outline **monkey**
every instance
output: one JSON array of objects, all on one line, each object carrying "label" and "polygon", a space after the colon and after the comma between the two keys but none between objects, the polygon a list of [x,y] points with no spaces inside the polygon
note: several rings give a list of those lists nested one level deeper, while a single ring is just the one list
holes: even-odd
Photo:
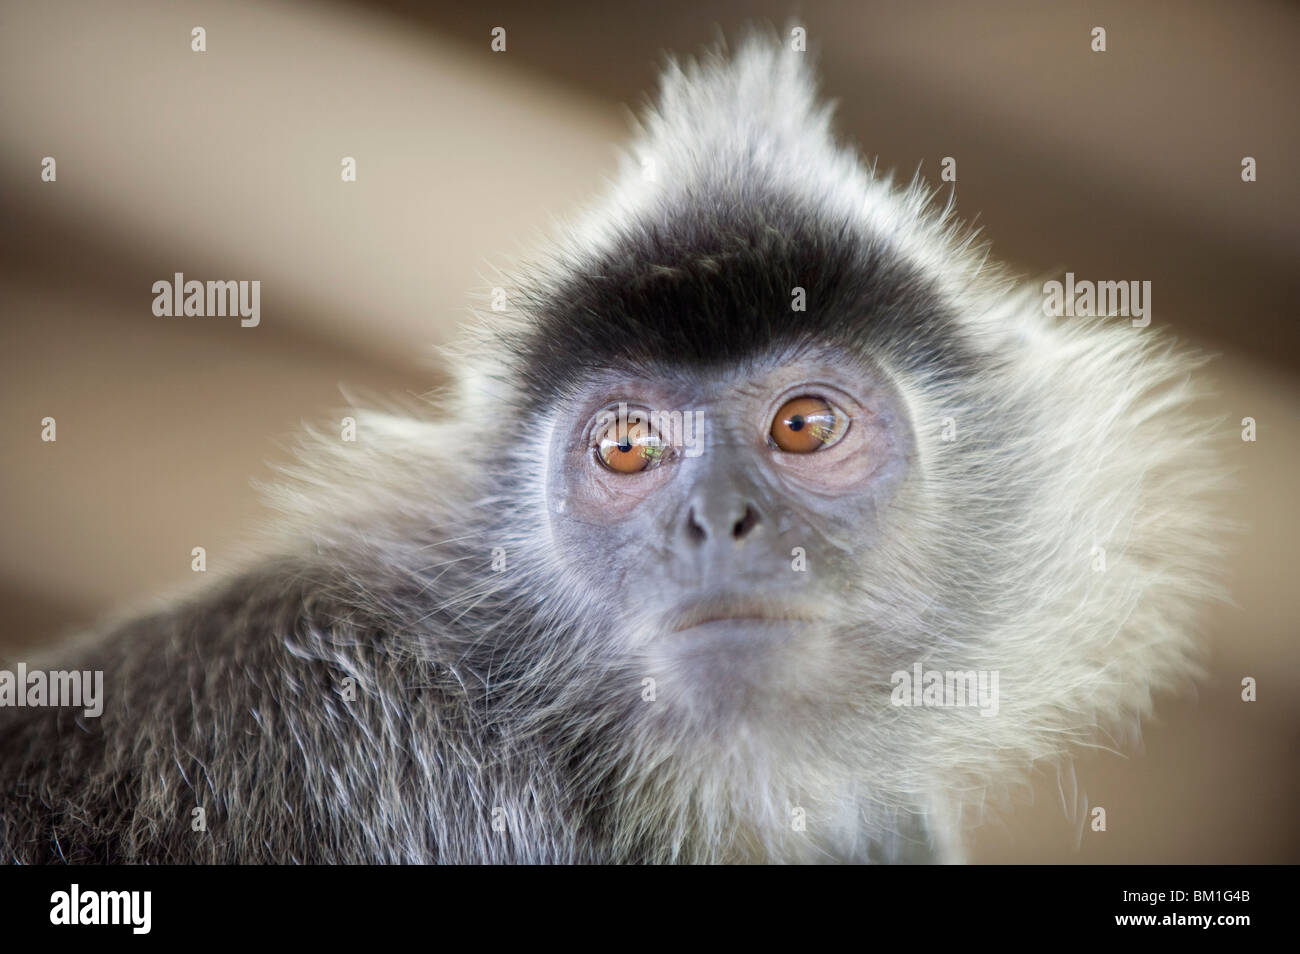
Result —
[{"label": "monkey", "polygon": [[[986,244],[918,178],[901,186],[837,140],[808,55],[757,34],[666,67],[610,191],[511,273],[504,311],[481,311],[451,355],[455,381],[414,404],[358,412],[356,442],[311,428],[267,496],[276,516],[247,563],[223,579],[53,651],[47,665],[104,673],[103,713],[94,718],[70,707],[0,707],[0,857],[18,863],[540,863],[963,862],[984,802],[1039,764],[1066,764],[1077,747],[1136,730],[1158,694],[1203,671],[1202,616],[1216,589],[1218,468],[1191,374],[1203,361],[1158,330],[1100,318],[1046,316],[1038,290],[990,261]],[[966,685],[979,706],[943,695]]]}]

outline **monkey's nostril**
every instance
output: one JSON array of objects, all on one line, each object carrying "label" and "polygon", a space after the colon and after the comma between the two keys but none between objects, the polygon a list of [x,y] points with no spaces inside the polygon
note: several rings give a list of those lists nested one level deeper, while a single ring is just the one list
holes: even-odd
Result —
[{"label": "monkey's nostril", "polygon": [[758,512],[751,506],[747,505],[743,516],[734,526],[732,532],[734,538],[738,540],[744,537],[759,523],[760,519]]},{"label": "monkey's nostril", "polygon": [[706,530],[698,519],[694,507],[691,507],[688,512],[687,530],[691,539],[696,542],[702,542],[707,538],[708,534]]}]

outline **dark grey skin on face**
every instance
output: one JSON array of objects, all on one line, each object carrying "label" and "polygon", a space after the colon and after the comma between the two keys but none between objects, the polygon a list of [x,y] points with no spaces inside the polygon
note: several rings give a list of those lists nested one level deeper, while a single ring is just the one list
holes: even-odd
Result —
[{"label": "dark grey skin on face", "polygon": [[[638,150],[654,159],[654,183],[632,162],[611,204],[518,278],[507,315],[489,316],[469,347],[457,390],[402,414],[359,413],[357,443],[312,436],[275,499],[284,527],[247,571],[28,665],[104,672],[104,715],[92,720],[69,708],[0,709],[0,857],[22,862],[652,862],[961,860],[963,837],[997,779],[1036,761],[1067,758],[1070,744],[1139,724],[1153,693],[1195,672],[1194,633],[1217,554],[1205,499],[1216,469],[1189,406],[1188,363],[1153,330],[1046,319],[1039,300],[1003,277],[919,188],[897,191],[835,145],[803,57],[762,39],[685,71],[671,68]],[[698,455],[676,447],[641,471],[613,472],[600,455],[602,413],[620,405],[703,416]],[[890,675],[917,666],[1000,673],[1000,711],[899,706]],[[808,453],[774,447],[773,424],[798,397],[837,409],[835,439]],[[1107,548],[1109,572],[1093,572],[1094,547]]]},{"label": "dark grey skin on face", "polygon": [[[627,651],[646,655],[646,675],[681,695],[681,704],[703,711],[702,729],[717,730],[719,719],[750,716],[755,707],[778,711],[791,703],[784,690],[802,691],[806,681],[791,677],[793,671],[826,664],[817,643],[828,640],[844,597],[861,579],[861,554],[880,530],[877,517],[905,475],[911,436],[895,395],[884,386],[881,373],[839,349],[778,349],[742,362],[691,368],[659,364],[623,374],[609,372],[584,385],[584,398],[565,406],[552,432],[548,489],[556,556],[604,598],[609,627],[625,634]],[[702,424],[691,448],[678,443],[641,472],[621,473],[602,465],[590,436],[619,405],[653,414],[668,408]],[[773,442],[770,429],[783,404],[806,395],[832,404],[846,419],[843,434],[813,452],[785,452]],[[817,562],[816,572],[808,572],[809,553]]]}]

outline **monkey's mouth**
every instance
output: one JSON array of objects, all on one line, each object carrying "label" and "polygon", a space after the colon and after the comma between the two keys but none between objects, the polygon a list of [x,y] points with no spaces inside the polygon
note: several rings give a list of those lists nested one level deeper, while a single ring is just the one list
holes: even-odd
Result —
[{"label": "monkey's mouth", "polygon": [[813,622],[814,616],[791,605],[764,601],[727,598],[708,601],[689,607],[672,618],[670,629],[671,633],[681,633],[688,630],[705,629],[769,629],[775,626],[793,627]]}]

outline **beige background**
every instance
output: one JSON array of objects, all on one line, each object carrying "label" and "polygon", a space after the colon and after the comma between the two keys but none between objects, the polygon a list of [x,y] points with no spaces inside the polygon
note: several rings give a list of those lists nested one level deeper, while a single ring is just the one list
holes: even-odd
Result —
[{"label": "beige background", "polygon": [[[1224,504],[1244,529],[1224,567],[1234,601],[1214,611],[1212,674],[1193,695],[1166,701],[1129,758],[1101,751],[1080,761],[1074,780],[1042,768],[978,834],[976,858],[988,861],[1296,862],[1299,858],[1300,657],[1296,647],[1300,334],[1296,333],[1300,216],[1295,109],[1300,10],[1269,2],[1069,3],[493,3],[456,6],[418,3],[17,3],[0,5],[0,437],[5,455],[0,477],[0,656],[8,658],[191,580],[190,547],[204,545],[217,568],[262,517],[250,480],[267,478],[300,423],[349,405],[339,388],[421,392],[441,376],[433,345],[450,340],[498,266],[543,241],[548,225],[592,198],[612,169],[630,105],[651,90],[661,51],[689,52],[750,18],[780,23],[793,11],[810,33],[845,136],[886,167],[936,180],[940,157],[958,158],[958,206],[1023,273],[1153,281],[1154,323],[1220,356],[1205,376],[1217,389],[1206,410],[1223,421],[1223,451],[1239,482]],[[150,285],[178,270],[192,277],[262,280],[262,325],[153,318]],[[1084,801],[1108,808],[1108,832],[1079,832]],[[1238,701],[1241,676],[1259,678],[1259,703]],[[359,182],[339,183],[339,159],[357,157]],[[1089,29],[1107,27],[1109,52],[1089,52]],[[1257,157],[1259,182],[1240,182],[1240,158]],[[508,52],[489,52],[491,27],[507,27]],[[39,420],[57,417],[59,442],[41,443]],[[190,52],[189,30],[205,26],[209,52]],[[58,182],[40,182],[40,159],[57,158]],[[1258,442],[1239,441],[1243,416],[1258,420]]]}]

